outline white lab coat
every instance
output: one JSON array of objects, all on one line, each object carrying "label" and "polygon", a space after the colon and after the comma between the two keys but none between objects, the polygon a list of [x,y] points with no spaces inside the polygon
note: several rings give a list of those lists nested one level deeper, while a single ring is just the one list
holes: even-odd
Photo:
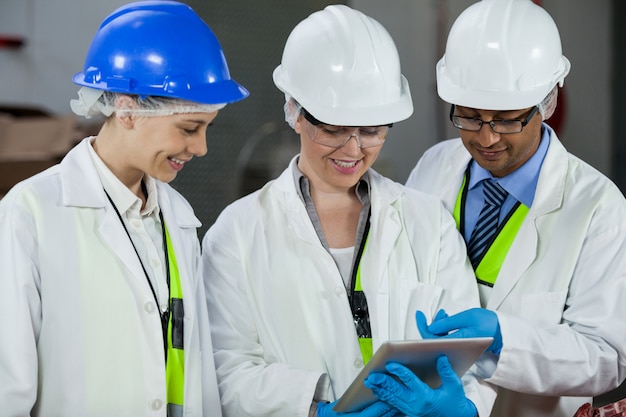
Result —
[{"label": "white lab coat", "polygon": [[[0,304],[0,415],[7,417],[41,416],[50,417],[113,417],[166,416],[165,364],[160,320],[150,288],[134,249],[104,191],[88,150],[88,137],[68,153],[61,163],[15,186],[0,202],[0,296],[3,300]],[[200,270],[200,250],[196,229],[200,224],[188,203],[168,185],[157,181],[159,202],[176,254],[184,298],[185,416],[220,416],[219,396],[212,357],[208,319]]]},{"label": "white lab coat", "polygon": [[[329,374],[332,387],[323,399],[332,401],[340,396],[364,366],[342,277],[332,257],[322,245],[295,187],[291,165],[278,179],[227,207],[207,233],[203,241],[203,261],[218,377],[224,416],[307,416],[318,381],[323,373]],[[414,317],[417,308],[432,316],[441,307],[454,312],[479,304],[472,268],[466,260],[464,245],[451,217],[437,199],[408,189],[371,171],[371,223],[369,239],[361,264],[361,282],[368,301],[374,350],[385,340],[419,339]],[[483,383],[489,392],[479,394],[475,381],[465,388],[467,394],[483,411],[491,408],[494,395],[491,387]]]},{"label": "white lab coat", "polygon": [[[544,124],[551,132],[549,148],[542,166],[533,204],[508,253],[486,307],[497,311],[504,345],[496,370],[492,374],[494,362],[484,361],[481,374],[490,382],[501,387],[491,416],[506,417],[572,417],[580,405],[597,395],[618,386],[626,374],[626,203],[619,189],[603,175],[587,164],[567,152],[552,130]],[[408,186],[439,196],[448,210],[452,212],[470,156],[459,138],[437,144],[423,155],[409,177]]]}]

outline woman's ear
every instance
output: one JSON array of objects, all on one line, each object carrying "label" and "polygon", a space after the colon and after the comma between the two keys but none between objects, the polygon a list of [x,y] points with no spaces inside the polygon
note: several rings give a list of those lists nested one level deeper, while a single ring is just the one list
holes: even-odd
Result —
[{"label": "woman's ear", "polygon": [[119,121],[122,126],[129,129],[133,128],[134,124],[134,119],[132,110],[138,107],[136,101],[131,97],[127,95],[121,95],[116,98],[115,107],[116,117]]},{"label": "woman's ear", "polygon": [[296,119],[294,123],[294,131],[299,134],[301,134],[302,130],[303,117],[302,114],[299,114]]}]

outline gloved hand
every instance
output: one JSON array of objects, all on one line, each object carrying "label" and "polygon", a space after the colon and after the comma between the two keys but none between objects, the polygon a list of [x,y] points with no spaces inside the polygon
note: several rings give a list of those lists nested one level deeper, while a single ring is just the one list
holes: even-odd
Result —
[{"label": "gloved hand", "polygon": [[[442,337],[448,335],[447,331],[442,334],[438,334],[432,333],[428,326],[426,318],[423,312],[417,310],[415,314],[416,323],[419,331],[423,339],[433,339],[438,337]],[[433,323],[444,318],[449,317],[445,311],[446,310],[440,309],[437,313],[433,319]]]},{"label": "gloved hand", "polygon": [[398,363],[391,362],[387,364],[386,369],[389,373],[398,377],[399,381],[384,373],[372,373],[365,380],[366,387],[370,388],[379,399],[391,405],[408,417],[477,417],[477,408],[465,395],[462,382],[452,368],[446,356],[440,356],[437,361],[437,369],[443,385],[436,389],[431,388],[417,377],[406,367]]},{"label": "gloved hand", "polygon": [[498,318],[495,312],[481,308],[474,308],[460,312],[452,316],[448,316],[444,310],[440,310],[435,317],[430,325],[426,325],[426,318],[421,311],[416,311],[416,321],[418,329],[424,339],[428,339],[440,337],[449,338],[493,337],[493,341],[487,350],[497,355],[500,354],[503,344]]},{"label": "gloved hand", "polygon": [[324,403],[322,402],[318,403],[316,414],[317,417],[336,417],[340,416],[351,417],[393,417],[399,414],[397,410],[392,406],[382,401],[378,401],[357,412],[336,412],[332,410],[336,402],[330,403]]}]

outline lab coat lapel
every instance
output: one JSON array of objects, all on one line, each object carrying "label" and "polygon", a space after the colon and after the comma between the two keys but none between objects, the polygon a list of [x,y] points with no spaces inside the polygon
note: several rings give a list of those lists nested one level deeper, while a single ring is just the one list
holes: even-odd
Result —
[{"label": "lab coat lapel", "polygon": [[378,322],[371,327],[375,337],[375,349],[381,341],[390,339],[390,330],[395,327],[390,324],[389,276],[387,272],[387,267],[395,245],[402,231],[402,226],[400,216],[393,203],[401,194],[399,187],[381,187],[382,182],[378,174],[370,169],[371,199],[372,210],[370,221],[370,231],[366,249],[361,260],[361,283],[365,292],[376,298],[368,301],[370,308],[375,308],[375,314],[370,316]]},{"label": "lab coat lapel", "polygon": [[[194,272],[191,268],[194,268],[193,262],[197,262],[194,253],[195,248],[185,245],[185,240],[182,235],[184,229],[193,229],[193,234],[201,224],[188,204],[182,200],[182,197],[167,190],[167,185],[157,181],[159,204],[170,237],[171,243],[174,249],[179,273],[185,308],[185,319],[191,321],[191,324],[196,316],[195,311],[196,307],[195,302],[195,295],[196,289],[191,287],[190,283],[195,283],[198,278],[192,276]],[[185,331],[185,338],[191,337],[190,330],[196,327],[191,325],[184,328],[190,332]],[[181,201],[175,201],[180,198]],[[192,263],[188,260],[192,259]]]},{"label": "lab coat lapel", "polygon": [[109,248],[124,264],[131,272],[136,279],[145,282],[146,278],[142,265],[129,238],[124,230],[119,218],[113,207],[109,203],[100,223],[99,231],[104,241],[108,244]]},{"label": "lab coat lapel", "polygon": [[298,155],[292,159],[288,168],[284,170],[276,180],[274,185],[271,190],[275,197],[277,202],[283,206],[287,214],[286,220],[290,229],[294,233],[296,237],[306,242],[316,246],[320,246],[320,242],[314,227],[307,212],[304,204],[301,200],[297,191],[293,173],[293,164],[297,163]]},{"label": "lab coat lapel", "polygon": [[440,195],[443,203],[448,212],[453,213],[458,195],[462,186],[466,169],[471,159],[471,156],[459,139],[458,147],[450,154],[449,161],[443,166],[444,178],[450,178],[451,180],[446,182],[442,190],[440,191],[436,191],[436,194]]},{"label": "lab coat lapel", "polygon": [[396,241],[402,230],[401,220],[399,214],[392,203],[399,198],[400,194],[399,189],[395,187],[378,187],[381,183],[377,178],[379,175],[370,169],[371,187],[371,203],[372,211],[370,221],[370,229],[366,252],[370,253],[363,260],[369,268],[364,269],[375,273],[370,276],[367,274],[373,285],[381,285],[376,283],[376,277],[380,277],[384,275],[390,257]]},{"label": "lab coat lapel", "polygon": [[63,191],[63,203],[68,206],[91,208],[97,210],[96,217],[100,217],[98,231],[111,250],[138,279],[145,280],[145,276],[140,262],[131,243],[122,226],[116,212],[109,202],[88,149],[91,138],[86,138],[68,153],[59,166]]},{"label": "lab coat lapel", "polygon": [[497,309],[502,304],[529,267],[536,258],[539,235],[537,224],[539,218],[559,208],[562,204],[567,173],[567,165],[566,150],[552,131],[550,143],[541,171],[533,204],[510,249],[501,269],[486,308]]}]

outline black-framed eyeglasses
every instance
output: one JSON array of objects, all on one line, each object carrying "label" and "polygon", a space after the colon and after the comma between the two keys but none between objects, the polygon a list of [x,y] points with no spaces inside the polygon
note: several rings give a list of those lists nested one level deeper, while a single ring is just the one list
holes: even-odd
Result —
[{"label": "black-framed eyeglasses", "polygon": [[484,121],[478,118],[473,117],[462,117],[454,114],[455,106],[453,103],[450,110],[450,120],[455,127],[463,130],[472,131],[478,131],[482,128],[483,124],[488,124],[495,133],[506,134],[520,133],[526,125],[527,125],[538,110],[538,106],[534,106],[523,120],[516,119],[498,120]]},{"label": "black-framed eyeglasses", "polygon": [[307,133],[313,141],[322,145],[337,148],[342,148],[353,136],[360,148],[365,148],[378,146],[383,144],[390,128],[393,124],[378,126],[364,126],[360,127],[354,126],[341,126],[325,124],[314,117],[306,109],[302,108],[301,112],[304,118],[310,123],[311,129],[307,128]]}]

